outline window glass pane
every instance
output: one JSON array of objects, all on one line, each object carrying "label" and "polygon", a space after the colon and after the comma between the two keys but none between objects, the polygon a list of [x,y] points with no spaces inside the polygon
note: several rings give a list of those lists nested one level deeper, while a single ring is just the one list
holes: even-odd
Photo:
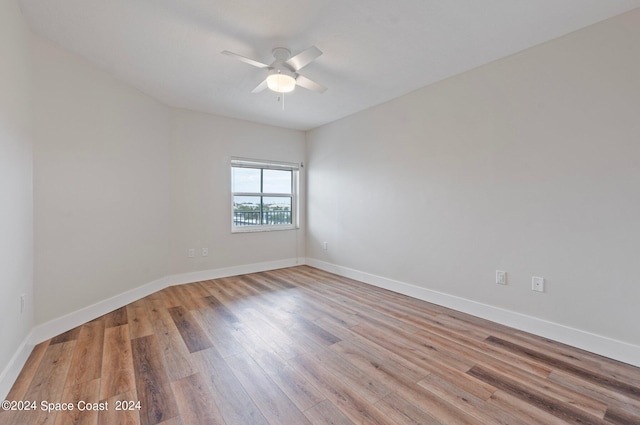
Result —
[{"label": "window glass pane", "polygon": [[292,224],[292,197],[263,197],[263,224],[268,225]]},{"label": "window glass pane", "polygon": [[292,171],[284,170],[275,170],[265,169],[263,172],[263,192],[268,193],[273,193],[292,194]]},{"label": "window glass pane", "polygon": [[252,168],[244,168],[232,167],[232,181],[233,183],[232,192],[245,192],[257,193],[261,192],[260,181],[261,170]]},{"label": "window glass pane", "polygon": [[233,222],[235,226],[244,226],[261,225],[261,218],[260,209],[261,197],[238,196],[234,196],[233,215]]},{"label": "window glass pane", "polygon": [[280,169],[273,164],[275,169],[271,169],[271,164],[267,162],[241,162],[232,160],[232,180],[231,184],[233,205],[232,214],[232,232],[237,232],[291,229],[297,223],[293,215],[293,207],[297,195],[294,191],[294,179],[297,175],[297,171],[290,169]]}]

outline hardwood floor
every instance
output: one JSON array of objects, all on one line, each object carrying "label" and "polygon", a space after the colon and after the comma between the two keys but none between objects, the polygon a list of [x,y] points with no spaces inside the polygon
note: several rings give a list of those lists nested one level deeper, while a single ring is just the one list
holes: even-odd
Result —
[{"label": "hardwood floor", "polygon": [[[0,424],[113,424],[170,425],[207,424],[246,425],[277,424],[306,425],[387,424],[392,425],[457,424],[640,424],[640,369],[467,315],[303,266],[171,287],[151,295],[36,346],[11,391],[7,400],[36,401],[36,410],[0,411]],[[40,403],[71,403],[75,410],[46,412]],[[85,404],[97,410],[78,411]]]}]

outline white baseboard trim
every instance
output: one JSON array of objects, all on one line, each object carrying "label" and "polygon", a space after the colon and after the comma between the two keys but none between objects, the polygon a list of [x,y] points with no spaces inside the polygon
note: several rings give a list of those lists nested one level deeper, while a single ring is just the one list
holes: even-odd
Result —
[{"label": "white baseboard trim", "polygon": [[65,332],[94,319],[164,288],[168,286],[165,278],[161,278],[125,292],[80,309],[36,326],[32,331],[30,342],[34,346],[41,342]]},{"label": "white baseboard trim", "polygon": [[30,334],[23,341],[11,359],[8,364],[0,374],[0,400],[5,400],[10,390],[17,378],[20,372],[24,366],[34,346],[30,342]]},{"label": "white baseboard trim", "polygon": [[36,326],[30,332],[0,375],[0,400],[4,400],[25,364],[34,346],[44,341],[151,294],[169,286],[207,280],[296,266],[304,264],[305,258],[292,258],[280,260],[201,271],[184,273],[166,276],[65,315]]},{"label": "white baseboard trim", "polygon": [[311,258],[306,258],[306,264],[313,267],[415,298],[419,299],[485,319],[575,347],[632,365],[640,367],[640,346],[631,344],[560,324],[508,310],[410,284]]},{"label": "white baseboard trim", "polygon": [[207,280],[253,273],[290,267],[305,264],[305,258],[291,258],[286,259],[260,263],[256,263],[209,270],[172,275],[166,277],[168,283],[167,286]]},{"label": "white baseboard trim", "polygon": [[235,266],[201,271],[184,273],[166,276],[141,286],[109,298],[39,325],[34,328],[30,335],[29,342],[34,346],[39,343],[76,327],[169,286],[238,275],[290,267],[303,264],[305,259],[289,259]]}]

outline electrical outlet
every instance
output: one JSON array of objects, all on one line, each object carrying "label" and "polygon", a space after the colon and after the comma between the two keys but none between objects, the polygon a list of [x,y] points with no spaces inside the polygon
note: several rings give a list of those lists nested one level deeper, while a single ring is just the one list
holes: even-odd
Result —
[{"label": "electrical outlet", "polygon": [[208,248],[204,247],[203,247],[201,251],[202,258],[203,257],[209,256],[208,255]]},{"label": "electrical outlet", "polygon": [[497,284],[506,285],[507,283],[507,272],[498,270],[496,270],[496,282]]},{"label": "electrical outlet", "polygon": [[192,249],[188,249],[188,258],[194,258],[195,256],[195,249],[191,248]]},{"label": "electrical outlet", "polygon": [[532,276],[532,290],[535,291],[540,292],[544,292],[544,278],[542,277],[538,277],[534,276],[533,278]]},{"label": "electrical outlet", "polygon": [[324,241],[326,242],[323,242],[323,250],[326,251],[328,250],[328,242]]}]

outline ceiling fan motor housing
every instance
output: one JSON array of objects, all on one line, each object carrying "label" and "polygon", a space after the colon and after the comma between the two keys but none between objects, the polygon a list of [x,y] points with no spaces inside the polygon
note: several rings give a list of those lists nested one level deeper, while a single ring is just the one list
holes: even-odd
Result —
[{"label": "ceiling fan motor housing", "polygon": [[272,50],[275,61],[270,65],[267,78],[267,86],[273,91],[281,93],[290,92],[295,89],[297,75],[291,67],[291,66],[285,63],[285,62],[291,55],[290,51],[285,48],[279,47]]}]

